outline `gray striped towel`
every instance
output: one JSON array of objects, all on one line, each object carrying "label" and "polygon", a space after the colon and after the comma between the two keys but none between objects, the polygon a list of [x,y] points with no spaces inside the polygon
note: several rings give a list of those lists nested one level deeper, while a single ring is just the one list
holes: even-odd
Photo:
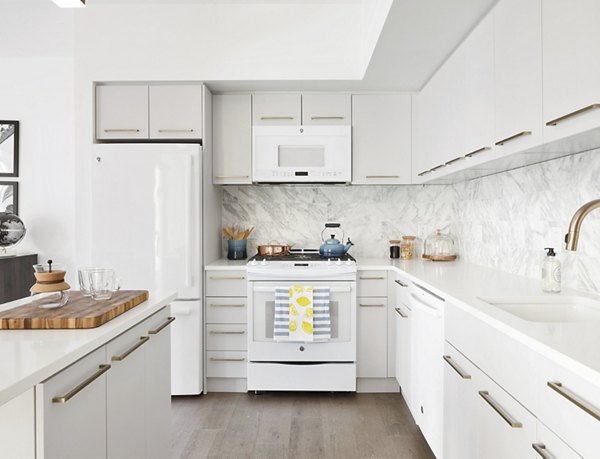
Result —
[{"label": "gray striped towel", "polygon": [[[315,287],[313,291],[313,341],[326,341],[331,339],[330,300],[330,291],[329,287]],[[290,336],[289,324],[290,320],[290,287],[276,287],[275,292],[274,329],[273,335],[275,341],[282,342],[290,342]]]}]

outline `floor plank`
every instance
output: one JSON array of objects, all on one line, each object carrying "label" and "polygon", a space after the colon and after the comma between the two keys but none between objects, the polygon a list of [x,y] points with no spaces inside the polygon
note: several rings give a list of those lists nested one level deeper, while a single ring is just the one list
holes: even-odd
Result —
[{"label": "floor plank", "polygon": [[259,458],[263,459],[346,458],[374,458],[429,459],[434,457],[420,432],[400,394],[369,394],[272,392],[258,395],[242,393],[212,393],[197,397],[173,397],[172,402],[172,457],[176,459],[201,458]]}]

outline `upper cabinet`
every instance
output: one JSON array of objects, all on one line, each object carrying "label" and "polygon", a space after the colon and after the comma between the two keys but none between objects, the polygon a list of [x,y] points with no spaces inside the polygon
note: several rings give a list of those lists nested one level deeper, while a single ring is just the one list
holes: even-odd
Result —
[{"label": "upper cabinet", "polygon": [[252,183],[251,174],[252,166],[251,161],[252,151],[252,104],[251,95],[226,94],[213,96],[212,114],[213,118],[213,184],[247,184]]},{"label": "upper cabinet", "polygon": [[301,125],[301,94],[255,94],[253,96],[252,125]]},{"label": "upper cabinet", "polygon": [[302,94],[302,125],[351,125],[351,97],[347,94]]},{"label": "upper cabinet", "polygon": [[352,142],[353,184],[411,184],[411,96],[395,94],[391,95],[352,95],[352,121],[353,131]]},{"label": "upper cabinet", "polygon": [[96,85],[96,140],[112,140],[125,139],[129,140],[144,139],[202,139],[202,85],[152,85],[134,84],[126,85]]},{"label": "upper cabinet", "polygon": [[598,56],[598,43],[600,43],[600,28],[597,21],[600,16],[600,3],[596,0],[543,0],[543,74],[544,96],[543,104],[544,140],[551,141],[600,126],[600,60]]}]

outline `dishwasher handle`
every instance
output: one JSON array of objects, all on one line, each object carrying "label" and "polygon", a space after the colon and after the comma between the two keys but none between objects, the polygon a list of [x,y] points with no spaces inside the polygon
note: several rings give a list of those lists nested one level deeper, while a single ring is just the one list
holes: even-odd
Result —
[{"label": "dishwasher handle", "polygon": [[432,315],[436,317],[441,317],[441,310],[437,307],[433,305],[428,303],[418,296],[411,292],[410,295],[414,307],[428,314]]}]

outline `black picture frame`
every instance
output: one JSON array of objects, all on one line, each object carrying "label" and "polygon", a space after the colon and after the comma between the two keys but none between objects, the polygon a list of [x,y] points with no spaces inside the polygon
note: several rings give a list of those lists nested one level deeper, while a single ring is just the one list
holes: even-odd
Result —
[{"label": "black picture frame", "polygon": [[9,212],[18,215],[19,211],[18,204],[18,182],[0,181],[0,212]]},{"label": "black picture frame", "polygon": [[19,121],[13,120],[0,120],[0,177],[18,177],[19,169]]}]

